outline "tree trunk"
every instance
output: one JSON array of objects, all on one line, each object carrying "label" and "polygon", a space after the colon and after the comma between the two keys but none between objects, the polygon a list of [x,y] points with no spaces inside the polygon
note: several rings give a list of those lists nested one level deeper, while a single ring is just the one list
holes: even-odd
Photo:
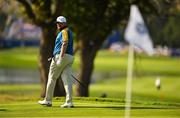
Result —
[{"label": "tree trunk", "polygon": [[85,84],[85,87],[79,84],[78,83],[76,90],[77,88],[77,92],[76,94],[77,96],[81,96],[88,97],[89,95],[89,86],[94,67],[94,60],[96,56],[98,49],[96,45],[92,43],[94,42],[92,41],[82,40],[81,45],[81,51],[80,55],[81,59],[80,66],[81,66],[80,71],[80,76],[79,78],[81,82]]},{"label": "tree trunk", "polygon": [[[43,27],[42,30],[42,38],[40,42],[40,46],[39,63],[39,67],[41,83],[42,86],[41,97],[45,97],[46,87],[48,79],[49,68],[51,60],[49,63],[47,58],[52,57],[52,52],[54,48],[55,37],[56,29],[52,27],[54,26],[52,25],[48,26],[50,27]],[[61,79],[58,79],[56,85],[54,93],[54,96],[64,96],[65,94],[64,87],[62,85]]]}]

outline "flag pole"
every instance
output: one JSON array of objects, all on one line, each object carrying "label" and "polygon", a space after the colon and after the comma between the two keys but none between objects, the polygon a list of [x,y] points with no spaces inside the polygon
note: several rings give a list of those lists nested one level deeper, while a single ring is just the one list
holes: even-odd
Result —
[{"label": "flag pole", "polygon": [[130,118],[131,103],[131,87],[133,75],[133,70],[134,56],[134,52],[133,45],[131,44],[129,45],[128,58],[127,73],[126,87],[126,91],[125,106],[125,118]]}]

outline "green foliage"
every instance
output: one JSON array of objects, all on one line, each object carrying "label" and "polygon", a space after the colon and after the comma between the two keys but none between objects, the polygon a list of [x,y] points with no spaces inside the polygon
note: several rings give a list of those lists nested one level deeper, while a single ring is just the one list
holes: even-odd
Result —
[{"label": "green foliage", "polygon": [[[106,0],[97,0],[99,1],[93,0],[89,1],[79,0],[80,1],[74,0],[69,0],[64,3],[63,15],[64,13],[68,18],[70,22],[78,33],[78,37],[80,35],[84,35],[84,37],[87,35],[89,35],[90,40],[100,39],[98,37],[106,36],[112,29],[115,25],[116,27],[120,19],[122,20],[128,16],[128,14],[124,14],[128,12],[129,8],[128,3],[128,1],[111,0],[112,1]],[[71,9],[69,8],[69,4],[71,4]]]},{"label": "green foliage", "polygon": [[180,33],[179,28],[180,30],[180,25],[179,18],[177,17],[170,17],[169,16],[168,21],[165,25],[163,31],[162,29],[162,34],[167,42],[167,45],[171,47],[176,47],[180,48],[180,43],[179,36],[180,38]]},{"label": "green foliage", "polygon": [[180,38],[179,26],[180,28],[179,20],[179,16],[174,15],[174,16],[165,17],[161,18],[163,16],[161,16],[158,18],[155,17],[151,19],[152,18],[149,18],[150,22],[149,24],[151,33],[152,35],[153,40],[155,44],[155,45],[159,45],[166,46],[173,48],[178,48],[180,47],[179,36]]},{"label": "green foliage", "polygon": [[[75,30],[77,34],[79,40],[85,40],[87,41],[92,40],[99,41],[97,40],[102,40],[102,42],[113,29],[118,28],[119,24],[124,24],[124,20],[126,22],[129,16],[130,4],[134,4],[138,5],[143,12],[144,13],[153,14],[157,14],[159,9],[158,2],[153,0],[152,1],[136,0],[125,1],[121,0],[93,0],[89,1],[79,0],[66,0],[63,5],[63,9],[62,14],[66,15],[69,19],[70,23]],[[71,8],[68,7],[71,6]]]},{"label": "green foliage", "polygon": [[178,0],[174,0],[172,1],[161,1],[160,4],[161,11],[158,16],[151,16],[147,15],[146,18],[148,22],[149,23],[147,23],[150,29],[151,35],[153,40],[155,44],[155,45],[159,45],[166,46],[174,48],[179,48],[180,46],[179,38],[180,36],[179,28],[180,26],[179,21],[180,15],[180,10],[178,6],[179,4]]},{"label": "green foliage", "polygon": [[0,30],[0,38],[2,35],[3,30],[4,31],[7,18],[7,14],[3,12],[0,10],[0,23],[1,21]]},{"label": "green foliage", "polygon": [[[84,0],[67,0],[64,2],[60,1],[40,0],[32,0],[30,3],[26,0],[16,0],[24,6],[25,12],[30,19],[37,25],[44,27],[52,26],[52,22],[55,20],[58,15],[65,15],[69,22],[68,22],[73,28],[77,35],[76,39],[89,41],[92,40],[99,41],[99,40],[103,41],[112,30],[118,27],[119,23],[123,24],[127,21],[129,14],[130,4],[137,4],[140,9],[145,16],[147,20],[151,19],[151,15],[155,16],[158,21],[160,17],[169,16],[169,14],[175,14],[175,15],[179,13],[178,4],[178,0],[171,1],[171,2],[164,0],[152,0],[148,1],[140,0],[95,0],[88,1]],[[178,25],[179,16],[176,18],[169,18],[162,28],[159,24],[157,29],[157,24],[154,24],[154,26],[151,30],[154,39],[156,44],[167,45],[173,47],[179,47],[179,40],[178,42],[179,34],[179,23]],[[164,22],[161,18],[160,22]],[[155,21],[154,19],[150,25]]]}]

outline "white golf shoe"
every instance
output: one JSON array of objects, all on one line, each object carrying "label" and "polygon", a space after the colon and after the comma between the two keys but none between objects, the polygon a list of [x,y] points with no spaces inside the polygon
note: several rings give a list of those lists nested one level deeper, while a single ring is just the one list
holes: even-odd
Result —
[{"label": "white golf shoe", "polygon": [[49,106],[49,107],[52,106],[52,102],[50,101],[42,100],[37,102],[40,103],[38,104]]},{"label": "white golf shoe", "polygon": [[65,104],[61,105],[61,108],[73,108],[73,106],[74,108],[73,103],[63,103]]}]

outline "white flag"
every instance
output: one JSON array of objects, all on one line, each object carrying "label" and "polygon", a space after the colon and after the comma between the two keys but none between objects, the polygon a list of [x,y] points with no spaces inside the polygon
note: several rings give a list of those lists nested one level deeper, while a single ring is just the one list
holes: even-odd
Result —
[{"label": "white flag", "polygon": [[128,24],[125,31],[125,38],[129,43],[138,47],[148,54],[148,55],[152,55],[154,52],[153,45],[151,41],[151,39],[149,35],[148,29],[146,27],[142,17],[138,8],[136,5],[132,5],[130,11],[130,16]]}]

